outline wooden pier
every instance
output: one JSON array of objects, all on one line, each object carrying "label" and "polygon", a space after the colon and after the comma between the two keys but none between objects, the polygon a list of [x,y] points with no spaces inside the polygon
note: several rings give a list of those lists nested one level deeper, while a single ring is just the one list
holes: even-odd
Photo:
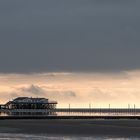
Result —
[{"label": "wooden pier", "polygon": [[132,115],[136,114],[135,115],[139,114],[140,116],[140,110],[139,108],[135,109],[131,108],[132,109],[120,108],[110,108],[112,109],[104,108],[95,108],[91,109],[85,108],[70,108],[72,109],[66,108],[57,108],[55,109],[0,109],[0,112],[8,113],[13,112],[30,112],[30,113],[34,112],[32,113],[37,112],[49,112],[64,113],[69,113],[67,114],[75,113],[80,114],[78,113],[84,114],[88,113],[89,114],[94,114],[92,115],[96,114],[96,113],[101,115],[102,114],[119,114],[117,115],[122,114]]},{"label": "wooden pier", "polygon": [[[5,109],[6,110],[2,109],[0,111],[1,112],[0,119],[135,119],[140,120],[140,109],[136,109],[116,108],[110,108],[112,109],[104,108],[95,108],[91,109],[83,108],[85,109],[79,108],[56,108],[58,109],[48,110],[42,110],[24,109],[11,110]],[[42,112],[46,111],[50,112],[55,112],[54,115],[39,115],[34,113],[43,111]],[[10,112],[18,112],[19,115],[10,115],[9,116]],[[2,113],[6,113],[9,115],[4,116],[3,117]],[[28,116],[28,114],[24,115],[24,112],[30,112]],[[50,113],[52,114],[54,113]]]},{"label": "wooden pier", "polygon": [[84,115],[89,116],[87,115],[92,116],[140,116],[140,110],[138,107],[137,109],[133,108],[128,108],[130,109],[124,108],[110,108],[112,109],[106,108],[94,108],[90,109],[84,108],[86,109],[78,108],[74,108],[70,109],[66,108],[58,108],[60,109],[56,109],[56,112],[59,114],[68,114],[70,115],[75,114],[76,116],[76,113],[79,117],[79,115],[84,116]]},{"label": "wooden pier", "polygon": [[90,108],[92,109],[86,108],[58,108],[57,107],[56,112],[68,112],[66,113],[71,112],[77,112],[81,113],[79,112],[88,113],[140,113],[140,109],[138,107],[137,109],[133,108],[128,108],[130,109],[126,108],[109,108],[111,109],[107,108]]}]

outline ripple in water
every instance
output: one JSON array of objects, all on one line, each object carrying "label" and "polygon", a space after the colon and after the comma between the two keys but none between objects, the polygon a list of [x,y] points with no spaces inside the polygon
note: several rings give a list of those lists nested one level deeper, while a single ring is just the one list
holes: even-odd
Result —
[{"label": "ripple in water", "polygon": [[54,136],[40,135],[36,135],[20,134],[13,134],[7,133],[9,134],[5,133],[0,133],[0,140],[12,140],[10,139],[15,140],[139,140],[139,138],[115,138],[99,137],[86,137],[70,136]]}]

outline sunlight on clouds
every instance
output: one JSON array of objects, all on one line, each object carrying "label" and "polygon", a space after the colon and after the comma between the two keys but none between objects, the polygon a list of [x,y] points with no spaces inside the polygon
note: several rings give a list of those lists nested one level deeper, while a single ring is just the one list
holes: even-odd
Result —
[{"label": "sunlight on clouds", "polygon": [[42,97],[45,97],[54,100],[58,101],[58,107],[68,107],[69,102],[72,107],[88,107],[89,103],[91,103],[93,107],[108,107],[108,104],[111,104],[112,107],[127,107],[128,103],[132,105],[135,103],[137,107],[140,107],[139,99],[140,97],[140,84],[139,86],[140,81],[139,76],[140,78],[140,71],[126,71],[119,73],[38,73],[40,74],[35,73],[31,74],[0,74],[0,98],[1,104],[9,100],[18,96]]}]

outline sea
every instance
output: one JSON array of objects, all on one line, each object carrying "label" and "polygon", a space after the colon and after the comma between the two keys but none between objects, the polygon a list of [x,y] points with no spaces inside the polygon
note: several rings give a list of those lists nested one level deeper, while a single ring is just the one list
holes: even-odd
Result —
[{"label": "sea", "polygon": [[[70,136],[58,135],[60,136],[43,134],[42,135],[40,134],[22,134],[16,133],[18,134],[14,133],[0,133],[0,140],[140,140],[140,138],[134,137],[128,138],[118,137],[96,136],[88,136],[90,137],[84,136],[86,137],[82,136]],[[76,116],[81,115],[79,116],[83,115],[86,116],[93,115],[93,114],[85,113],[79,114],[81,113],[64,113],[62,112],[57,115],[59,116],[63,116],[78,115]],[[113,115],[128,115],[128,116],[132,114],[118,113],[120,114],[110,114]],[[102,115],[102,116],[106,115],[106,113],[98,114],[99,113],[95,114],[94,112],[94,117],[96,115]],[[4,114],[0,114],[0,116],[8,116]]]},{"label": "sea", "polygon": [[99,136],[95,137],[89,137],[91,136],[87,137],[71,136],[58,136],[42,135],[34,135],[24,134],[20,134],[4,133],[0,133],[0,140],[139,140],[140,138],[115,138],[111,137],[113,138],[105,137],[97,137]]}]

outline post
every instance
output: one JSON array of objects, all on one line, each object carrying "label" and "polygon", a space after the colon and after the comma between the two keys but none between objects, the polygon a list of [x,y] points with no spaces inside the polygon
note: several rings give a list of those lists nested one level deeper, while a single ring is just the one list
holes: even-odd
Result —
[{"label": "post", "polygon": [[70,103],[69,105],[69,115],[70,113]]},{"label": "post", "polygon": [[89,104],[89,110],[91,116],[91,104]]},{"label": "post", "polygon": [[136,112],[135,107],[135,103],[134,106],[134,116],[135,114],[135,110]]},{"label": "post", "polygon": [[130,112],[130,104],[128,104],[128,116]]},{"label": "post", "polygon": [[109,105],[109,116],[110,114],[110,103]]}]

